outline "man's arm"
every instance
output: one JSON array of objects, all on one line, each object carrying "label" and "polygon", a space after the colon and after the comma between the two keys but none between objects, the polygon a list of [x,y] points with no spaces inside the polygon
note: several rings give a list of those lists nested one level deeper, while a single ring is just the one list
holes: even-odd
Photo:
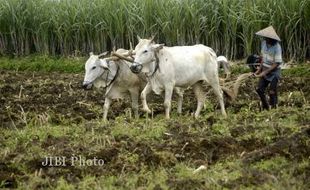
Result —
[{"label": "man's arm", "polygon": [[275,69],[281,64],[279,63],[273,63],[271,66],[271,67],[257,75],[256,73],[256,77],[264,77],[265,76]]}]

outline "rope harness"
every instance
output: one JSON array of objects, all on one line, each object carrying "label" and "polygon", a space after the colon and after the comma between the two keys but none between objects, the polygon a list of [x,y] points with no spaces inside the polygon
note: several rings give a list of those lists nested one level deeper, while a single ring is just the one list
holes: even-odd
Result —
[{"label": "rope harness", "polygon": [[[106,88],[110,86],[116,79],[118,77],[119,71],[119,66],[120,65],[116,64],[117,68],[116,73],[113,78],[105,87]],[[107,76],[105,81],[107,82],[108,80],[109,75],[110,71],[109,69],[105,69],[108,70]],[[108,68],[110,68],[110,61],[107,61]]]},{"label": "rope harness", "polygon": [[155,54],[155,68],[151,75],[146,75],[146,77],[153,77],[156,72],[159,71],[160,73],[159,63],[159,59],[156,51],[154,52]]}]

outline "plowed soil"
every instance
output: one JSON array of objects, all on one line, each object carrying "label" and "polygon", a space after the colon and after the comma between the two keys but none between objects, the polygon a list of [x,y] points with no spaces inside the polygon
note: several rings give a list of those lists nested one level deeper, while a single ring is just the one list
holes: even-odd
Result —
[{"label": "plowed soil", "polygon": [[[301,160],[310,157],[309,140],[309,119],[299,115],[299,123],[303,130],[291,136],[289,131],[275,128],[279,137],[272,139],[272,143],[268,144],[258,137],[244,138],[237,139],[248,133],[259,130],[251,123],[247,126],[237,125],[230,128],[230,135],[222,136],[213,136],[212,127],[217,120],[212,116],[202,120],[191,121],[190,127],[204,133],[191,133],[186,130],[190,126],[177,121],[167,123],[168,135],[164,135],[158,142],[144,142],[126,135],[120,135],[115,137],[109,147],[100,148],[93,152],[87,151],[88,145],[78,143],[70,146],[71,139],[67,136],[56,137],[52,134],[41,140],[31,137],[31,143],[26,146],[38,146],[53,155],[69,156],[73,154],[82,155],[88,158],[96,157],[105,160],[105,167],[88,167],[84,168],[68,167],[64,168],[42,167],[41,163],[43,158],[37,156],[26,161],[25,165],[29,174],[41,170],[41,175],[49,179],[64,177],[68,182],[73,183],[83,179],[83,175],[118,175],[120,171],[125,172],[140,172],[142,167],[153,168],[163,167],[170,168],[181,162],[190,164],[195,167],[202,165],[210,165],[233,156],[243,155],[242,161],[245,166],[263,159],[269,159],[275,156],[282,156],[292,160]],[[23,129],[29,123],[36,126],[42,125],[46,123],[58,125],[70,125],[100,119],[103,113],[102,109],[104,102],[104,89],[85,91],[82,87],[83,74],[70,74],[26,72],[0,71],[0,128]],[[310,98],[310,87],[307,83],[309,79],[295,77],[297,78],[283,78],[280,83],[279,88],[280,97],[279,108],[287,106],[301,108]],[[226,102],[227,108],[231,114],[238,114],[242,109],[247,108],[254,113],[258,113],[258,98],[254,90],[257,83],[257,79],[249,79],[240,86],[240,93],[236,102]],[[0,160],[0,181],[5,182],[2,187],[17,188],[17,180],[27,181],[22,171],[6,160],[15,158],[20,154],[26,154],[25,145],[17,144],[16,148],[11,154],[4,156],[5,160]],[[264,173],[245,169],[242,177],[226,182],[218,182],[228,188],[238,188],[240,184],[263,184],[270,178]],[[181,180],[174,177],[165,182],[170,188],[179,189],[194,187],[198,189],[204,187],[204,182],[187,179]],[[113,121],[116,117],[126,114],[126,110],[130,107],[130,100],[114,101],[108,114],[109,120]],[[154,111],[154,117],[162,117],[164,110],[162,105],[163,97],[154,95],[149,96],[150,106]],[[190,117],[196,106],[192,91],[188,90],[185,95],[183,109],[184,115]],[[213,110],[218,110],[217,101],[212,93],[208,93],[208,99],[213,106]],[[125,156],[138,155],[137,160],[131,161]],[[279,113],[278,118],[285,117],[291,113]],[[305,184],[309,173],[302,172]],[[173,112],[176,112],[176,97],[174,97]],[[45,188],[44,184],[40,184],[37,188]],[[0,142],[5,142],[5,138],[0,138]],[[101,131],[108,131],[105,127]],[[145,183],[141,177],[141,184]]]}]

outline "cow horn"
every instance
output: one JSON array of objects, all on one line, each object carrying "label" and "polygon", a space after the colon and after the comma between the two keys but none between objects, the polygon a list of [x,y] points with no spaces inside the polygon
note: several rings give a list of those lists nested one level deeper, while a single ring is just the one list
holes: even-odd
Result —
[{"label": "cow horn", "polygon": [[109,53],[108,51],[105,52],[98,55],[99,59],[101,57],[103,57]]},{"label": "cow horn", "polygon": [[128,53],[128,56],[133,57],[131,56],[135,54],[133,48],[131,41],[130,43],[130,49]]},{"label": "cow horn", "polygon": [[132,41],[131,43],[130,41],[130,51],[133,51]]},{"label": "cow horn", "polygon": [[137,37],[138,41],[141,41],[141,38],[138,34]]},{"label": "cow horn", "polygon": [[124,56],[124,55],[119,54],[115,52],[112,52],[112,56],[116,56],[117,58],[125,60],[130,62],[134,62],[134,60],[132,58]]}]

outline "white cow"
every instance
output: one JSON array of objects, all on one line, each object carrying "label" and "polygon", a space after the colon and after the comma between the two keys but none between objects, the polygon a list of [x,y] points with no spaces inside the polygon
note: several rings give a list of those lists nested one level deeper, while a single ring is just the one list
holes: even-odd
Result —
[{"label": "white cow", "polygon": [[[83,85],[84,89],[90,89],[93,85],[98,88],[102,87],[106,87],[105,99],[104,106],[104,112],[103,119],[106,120],[107,119],[107,115],[112,99],[122,99],[129,94],[131,96],[132,106],[133,111],[136,118],[138,117],[138,104],[139,96],[141,91],[145,86],[146,82],[145,78],[144,80],[139,76],[132,73],[129,68],[130,68],[131,63],[121,60],[113,61],[108,58],[100,59],[98,55],[94,55],[90,52],[90,56],[85,65],[85,75]],[[120,53],[126,53],[128,50],[120,49],[115,52]]]},{"label": "white cow", "polygon": [[148,82],[141,94],[141,97],[144,110],[149,111],[146,99],[146,95],[152,90],[159,95],[163,91],[165,91],[165,101],[164,99],[165,114],[166,118],[170,118],[171,98],[174,87],[186,88],[192,86],[197,99],[197,108],[195,113],[195,117],[198,117],[205,101],[205,94],[201,83],[205,81],[209,83],[212,87],[219,100],[222,114],[226,117],[226,113],[223,100],[223,94],[219,84],[218,67],[215,52],[210,48],[204,45],[184,46],[167,47],[162,44],[155,44],[153,39],[141,39],[138,37],[139,42],[135,48],[135,58],[134,63],[130,66],[131,71],[137,74],[141,72],[147,74]]}]

